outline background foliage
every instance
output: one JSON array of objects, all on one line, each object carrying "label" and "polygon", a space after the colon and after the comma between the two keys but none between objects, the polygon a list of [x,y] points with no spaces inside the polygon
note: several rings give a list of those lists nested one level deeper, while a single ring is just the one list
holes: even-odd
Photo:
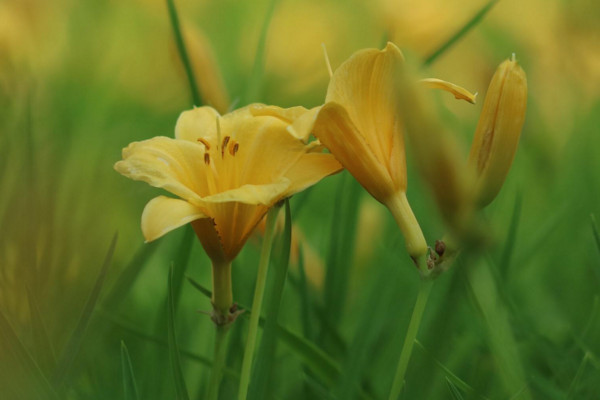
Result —
[{"label": "background foliage", "polygon": [[[120,177],[111,167],[129,142],[172,133],[178,114],[191,106],[188,85],[173,40],[166,4],[162,1],[1,0],[0,7],[0,391],[6,399],[137,399],[183,398],[179,369],[190,398],[201,398],[211,362],[214,330],[208,317],[195,310],[209,310],[210,302],[185,276],[207,287],[210,283],[209,261],[190,229],[182,229],[150,244],[144,244],[139,227],[141,209],[158,190]],[[591,399],[600,397],[600,237],[590,215],[600,219],[600,100],[599,5],[593,1],[500,0],[477,26],[424,70],[422,74],[455,82],[483,96],[496,65],[515,51],[528,76],[530,98],[522,142],[504,189],[486,212],[494,245],[478,256],[467,255],[436,282],[406,379],[404,398],[488,398]],[[268,398],[285,399],[386,398],[416,293],[418,276],[404,250],[402,237],[387,211],[370,197],[344,172],[291,199],[291,215],[294,224],[292,258],[281,305],[277,353],[269,371]],[[322,104],[328,79],[320,45],[325,42],[334,68],[360,47],[380,47],[385,38],[396,42],[413,62],[426,59],[484,5],[484,1],[393,1],[280,0],[276,3],[266,36],[264,65],[253,66],[270,1],[177,1],[180,19],[189,46],[199,36],[210,44],[231,101],[258,101],[284,106]],[[409,163],[409,199],[430,243],[445,232],[429,193]],[[468,149],[482,104],[472,106],[439,96],[439,116]],[[234,297],[241,304],[251,304],[260,240],[256,234],[233,264]],[[221,399],[235,397],[248,319],[241,318],[232,329]],[[180,349],[181,363],[173,367],[169,360],[170,323]],[[170,295],[167,286],[171,263],[174,267]],[[198,82],[215,78],[199,75]]]}]

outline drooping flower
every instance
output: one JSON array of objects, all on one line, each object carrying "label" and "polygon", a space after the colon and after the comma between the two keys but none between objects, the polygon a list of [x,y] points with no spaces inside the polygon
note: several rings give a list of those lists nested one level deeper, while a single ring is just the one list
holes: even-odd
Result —
[{"label": "drooping flower", "polygon": [[[402,67],[403,57],[399,49],[392,43],[388,43],[384,50],[367,49],[356,52],[337,69],[331,79],[328,89],[325,104],[318,110],[312,131],[340,162],[374,198],[388,207],[399,226],[405,238],[407,250],[413,259],[421,259],[427,252],[427,245],[419,226],[406,197],[407,182],[403,124],[399,117],[399,104],[396,81]],[[434,86],[451,92],[458,97],[473,101],[475,97],[462,88],[440,80],[422,82],[428,86]]]},{"label": "drooping flower", "polygon": [[[205,250],[213,262],[213,285],[219,285],[214,276],[219,272],[227,281],[231,262],[237,255],[255,227],[275,203],[316,183],[324,177],[337,172],[342,168],[332,155],[316,151],[317,147],[305,143],[289,133],[287,129],[291,122],[288,118],[301,115],[308,111],[300,106],[287,110],[255,104],[221,116],[212,107],[202,107],[183,112],[177,121],[174,138],[160,137],[132,143],[123,150],[123,160],[115,163],[115,170],[132,179],[144,181],[156,187],[162,188],[178,197],[157,196],[147,204],[142,215],[142,231],[146,240],[151,241],[187,223],[191,223]],[[220,313],[228,315],[229,299],[218,305],[213,303]]]}]

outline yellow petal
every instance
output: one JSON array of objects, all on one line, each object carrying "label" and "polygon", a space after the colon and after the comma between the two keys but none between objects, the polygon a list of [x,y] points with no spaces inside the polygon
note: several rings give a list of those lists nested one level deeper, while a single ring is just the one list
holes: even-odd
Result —
[{"label": "yellow petal", "polygon": [[207,217],[201,210],[184,200],[170,198],[163,196],[158,196],[147,203],[142,214],[141,226],[143,234],[147,242],[152,241],[177,228],[190,222]]},{"label": "yellow petal", "polygon": [[333,155],[322,153],[308,153],[303,156],[286,172],[286,178],[290,179],[291,185],[286,192],[285,198],[299,192],[318,182],[325,177],[339,172],[343,169],[342,165],[337,161]]},{"label": "yellow petal", "polygon": [[204,106],[185,111],[181,113],[177,121],[175,129],[175,138],[186,140],[198,143],[198,139],[202,138],[213,137],[216,133],[217,118],[219,117],[219,113],[212,107]]},{"label": "yellow petal", "polygon": [[375,156],[369,145],[353,123],[344,107],[336,103],[327,103],[320,111],[314,129],[314,134],[331,152],[337,159],[371,195],[381,202],[397,191],[388,171]]},{"label": "yellow petal", "polygon": [[261,104],[256,104],[249,107],[253,116],[270,116],[278,118],[287,124],[287,131],[295,137],[304,141],[307,142],[319,108],[314,108],[310,110],[300,106],[285,109],[277,106],[269,106]]},{"label": "yellow petal", "polygon": [[371,148],[376,158],[387,167],[390,159],[390,152],[394,135],[401,135],[399,128],[397,114],[398,110],[394,83],[403,59],[402,52],[393,44],[389,42],[384,50],[370,49],[358,51],[340,66],[333,75],[328,88],[326,102],[336,102],[346,109],[351,120]]},{"label": "yellow petal", "polygon": [[282,178],[277,182],[269,184],[257,185],[247,184],[240,187],[201,198],[203,202],[209,210],[213,203],[237,202],[252,205],[265,205],[270,206],[282,198],[282,194],[285,193],[290,186],[290,181],[286,178]]},{"label": "yellow petal", "polygon": [[472,104],[475,104],[477,94],[473,94],[465,89],[459,86],[449,82],[434,78],[420,79],[420,83],[424,85],[425,87],[444,90],[453,94],[456,99],[461,99],[466,101]]},{"label": "yellow petal", "polygon": [[178,196],[200,206],[200,197],[209,193],[204,171],[207,167],[204,161],[204,150],[202,145],[183,140],[178,140],[165,137],[156,137],[145,141],[131,143],[127,148],[123,149],[123,160],[116,163],[115,168],[118,172],[132,179],[146,182],[153,186],[162,188]]},{"label": "yellow petal", "polygon": [[231,260],[235,258],[256,226],[268,211],[269,207],[262,205],[250,205],[237,202],[225,202],[212,205],[211,212],[215,213],[214,218],[215,228],[221,241],[226,260]]}]

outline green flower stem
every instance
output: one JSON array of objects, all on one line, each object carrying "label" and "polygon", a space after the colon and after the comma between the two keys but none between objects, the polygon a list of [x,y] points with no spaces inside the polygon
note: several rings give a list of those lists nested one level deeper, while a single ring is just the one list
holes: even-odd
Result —
[{"label": "green flower stem", "polygon": [[405,239],[406,247],[409,254],[413,260],[417,265],[423,274],[427,275],[429,272],[427,268],[426,259],[428,248],[427,244],[418,222],[410,206],[407,198],[405,192],[398,192],[387,200],[385,204],[391,212]]},{"label": "green flower stem", "polygon": [[225,340],[231,323],[234,319],[231,311],[233,303],[231,276],[231,263],[226,263],[218,264],[213,261],[212,270],[213,290],[211,300],[213,307],[211,318],[215,324],[216,330],[214,353],[214,358],[207,392],[206,399],[211,400],[217,400],[226,357],[226,351]]},{"label": "green flower stem", "polygon": [[225,365],[226,357],[226,339],[230,324],[225,325],[216,325],[216,331],[214,353],[213,366],[211,372],[207,394],[206,399],[209,400],[218,400],[219,388]]},{"label": "green flower stem", "polygon": [[233,304],[232,286],[231,279],[231,263],[218,264],[213,261],[212,270],[213,289],[211,301],[213,306],[212,320],[218,325],[224,325],[230,322],[229,318],[231,313],[231,308]]},{"label": "green flower stem", "polygon": [[244,353],[240,379],[240,383],[238,395],[238,400],[245,400],[247,396],[250,380],[253,356],[255,348],[263,297],[266,284],[266,280],[271,251],[274,233],[274,228],[280,206],[275,206],[270,209],[267,215],[265,231],[262,246],[257,278],[250,319],[247,341]]},{"label": "green flower stem", "polygon": [[409,324],[402,350],[399,360],[397,369],[390,393],[389,400],[397,400],[404,384],[404,380],[408,365],[422,318],[433,284],[433,280],[427,279],[421,279],[417,298]]}]

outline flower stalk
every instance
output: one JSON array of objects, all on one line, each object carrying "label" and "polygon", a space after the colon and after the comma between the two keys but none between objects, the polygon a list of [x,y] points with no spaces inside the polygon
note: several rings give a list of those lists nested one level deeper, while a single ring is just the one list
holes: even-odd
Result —
[{"label": "flower stalk", "polygon": [[213,308],[211,315],[212,320],[218,326],[226,325],[233,321],[234,313],[235,310],[232,309],[233,303],[233,299],[231,277],[231,263],[225,262],[220,264],[213,261],[212,270],[212,274],[213,292],[211,300]]}]

